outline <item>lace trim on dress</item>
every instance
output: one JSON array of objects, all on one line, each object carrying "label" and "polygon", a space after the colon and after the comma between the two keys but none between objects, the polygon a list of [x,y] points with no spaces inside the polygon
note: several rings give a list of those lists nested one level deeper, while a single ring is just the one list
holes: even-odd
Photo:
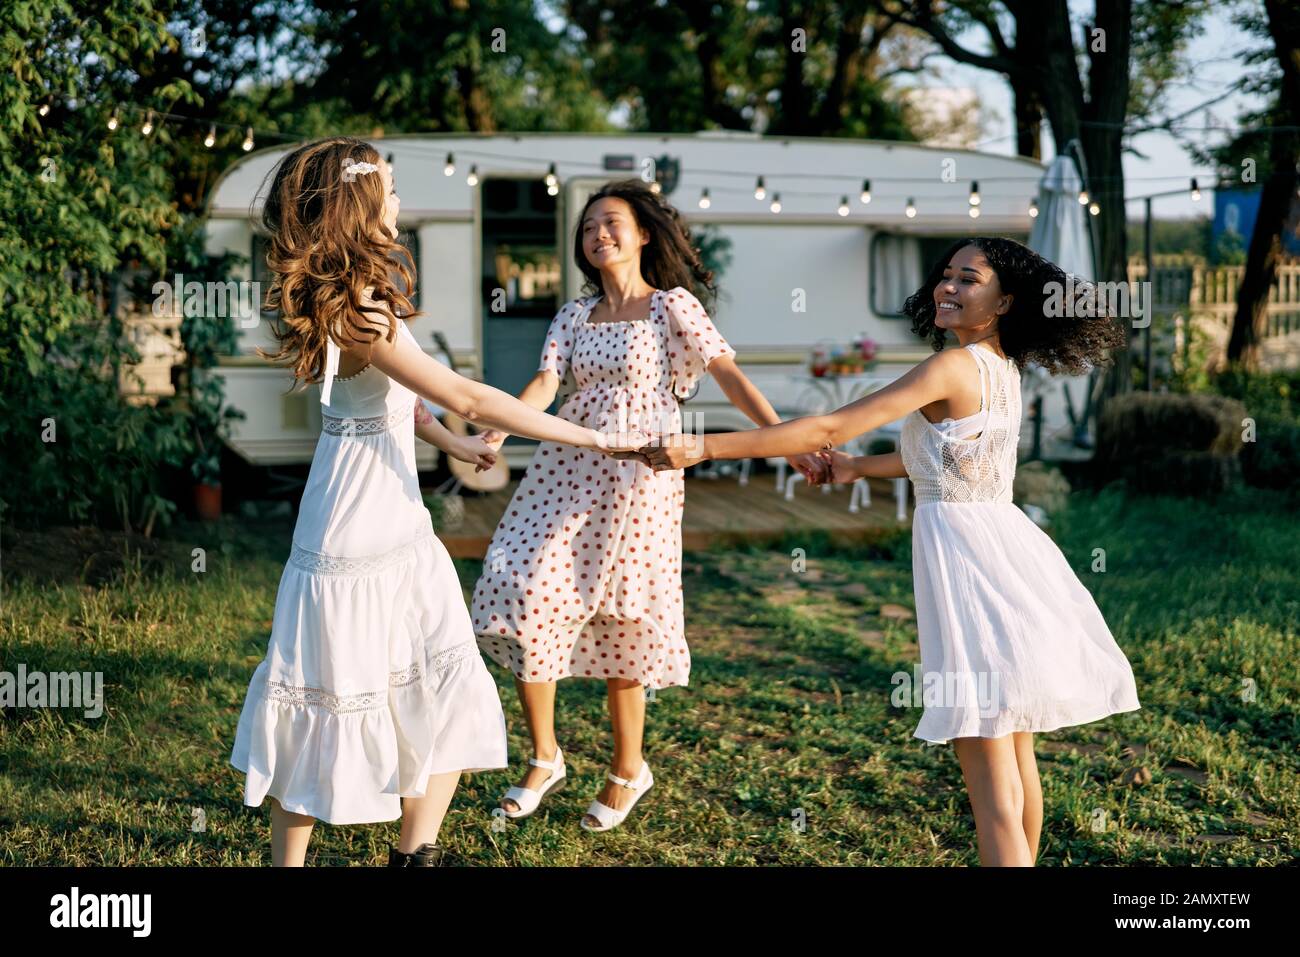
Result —
[{"label": "lace trim on dress", "polygon": [[[277,681],[267,681],[267,696],[269,700],[292,705],[320,707],[336,715],[378,709],[386,706],[388,690],[375,690],[346,695],[337,695],[316,687],[291,685]],[[476,640],[469,640],[437,653],[429,662],[429,673],[437,673],[458,662],[479,653]],[[414,664],[407,668],[389,674],[389,688],[403,687],[420,681],[425,674],[422,665]]]},{"label": "lace trim on dress", "polygon": [[431,529],[412,542],[378,555],[351,558],[337,557],[309,550],[293,542],[289,562],[314,574],[355,575],[364,575],[386,570],[409,559],[418,548],[426,544],[435,536]]},{"label": "lace trim on dress", "polygon": [[339,417],[322,413],[322,431],[328,434],[350,436],[376,434],[391,430],[411,416],[413,410],[413,406],[383,415],[363,417]]}]

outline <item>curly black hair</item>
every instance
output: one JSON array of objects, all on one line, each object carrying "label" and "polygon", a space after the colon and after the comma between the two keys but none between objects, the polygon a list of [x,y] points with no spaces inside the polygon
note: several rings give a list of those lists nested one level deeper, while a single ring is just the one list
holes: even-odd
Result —
[{"label": "curly black hair", "polygon": [[600,199],[611,197],[620,198],[630,205],[637,225],[649,233],[649,242],[642,248],[640,265],[643,278],[654,288],[665,290],[680,286],[693,293],[707,311],[711,311],[717,292],[713,272],[705,267],[687,226],[679,211],[641,180],[634,178],[607,183],[588,198],[578,218],[574,238],[574,258],[587,281],[583,292],[593,294],[602,290],[599,270],[588,261],[583,248],[583,223],[590,207]]},{"label": "curly black hair", "polygon": [[[975,237],[955,241],[935,263],[922,286],[906,300],[902,312],[912,320],[913,333],[930,340],[935,351],[943,349],[947,331],[935,325],[934,289],[942,280],[944,270],[959,250],[972,245],[981,251],[998,278],[1002,291],[1014,297],[1009,311],[999,318],[998,329],[1002,349],[1021,369],[1033,362],[1053,374],[1080,374],[1111,360],[1110,351],[1128,345],[1124,328],[1108,316],[1093,284],[1077,277],[1068,277],[1063,269],[1017,241],[1000,237]],[[1054,289],[1059,296],[1068,292],[1071,281],[1075,290],[1089,292],[1096,309],[1086,317],[1050,314],[1046,304]]]}]

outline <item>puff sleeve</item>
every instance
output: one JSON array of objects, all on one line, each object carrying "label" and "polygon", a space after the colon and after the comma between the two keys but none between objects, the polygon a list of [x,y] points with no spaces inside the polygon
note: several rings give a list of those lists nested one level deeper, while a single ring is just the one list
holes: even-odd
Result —
[{"label": "puff sleeve", "polygon": [[666,309],[668,314],[669,354],[673,378],[673,392],[680,399],[686,399],[691,395],[712,361],[721,356],[734,356],[736,352],[716,329],[700,302],[689,290],[679,286],[667,291],[665,297]]},{"label": "puff sleeve", "polygon": [[538,371],[549,370],[563,381],[574,346],[575,336],[573,325],[576,318],[583,309],[583,300],[574,300],[565,304],[552,320],[546,336]]}]

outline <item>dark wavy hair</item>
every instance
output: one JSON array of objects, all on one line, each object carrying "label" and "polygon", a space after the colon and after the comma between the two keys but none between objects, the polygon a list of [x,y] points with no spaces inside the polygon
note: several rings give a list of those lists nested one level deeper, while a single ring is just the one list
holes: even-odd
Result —
[{"label": "dark wavy hair", "polygon": [[1091,287],[1092,300],[1097,306],[1096,314],[1085,317],[1050,316],[1045,305],[1055,283],[1064,296],[1069,278],[1063,269],[1017,241],[999,237],[975,237],[954,242],[935,263],[922,286],[906,300],[902,312],[912,320],[913,333],[930,340],[936,352],[944,347],[947,331],[935,325],[934,289],[943,279],[943,272],[957,252],[971,245],[979,249],[997,276],[1002,291],[1015,297],[1007,313],[999,318],[998,329],[1002,349],[1022,370],[1027,363],[1036,363],[1052,374],[1079,374],[1110,360],[1110,351],[1127,345],[1125,330],[1106,314],[1093,284],[1074,276],[1074,288]]},{"label": "dark wavy hair", "polygon": [[588,261],[583,248],[583,223],[591,206],[599,200],[612,197],[624,200],[631,207],[636,224],[647,231],[650,241],[641,249],[641,276],[653,287],[664,291],[680,286],[693,293],[708,312],[712,310],[717,291],[713,272],[705,267],[681,213],[641,180],[633,178],[608,183],[590,196],[577,219],[573,249],[575,260],[586,279],[583,293],[594,294],[602,291],[599,270]]}]

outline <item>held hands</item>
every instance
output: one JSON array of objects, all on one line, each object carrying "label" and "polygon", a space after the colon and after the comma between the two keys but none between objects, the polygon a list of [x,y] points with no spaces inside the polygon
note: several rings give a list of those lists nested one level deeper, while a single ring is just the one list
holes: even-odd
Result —
[{"label": "held hands", "polygon": [[651,467],[657,472],[687,468],[703,460],[705,449],[703,436],[692,433],[662,435],[657,444],[643,446],[636,451],[643,462]]},{"label": "held hands", "polygon": [[853,456],[838,450],[824,450],[817,453],[817,457],[822,461],[824,469],[816,481],[809,479],[810,485],[819,485],[828,483],[839,484],[852,483],[858,478],[862,477],[857,468],[857,459]]},{"label": "held hands", "polygon": [[489,447],[495,451],[499,451],[506,438],[509,434],[497,429],[487,429],[479,435]]},{"label": "held hands", "polygon": [[496,465],[498,442],[495,446],[486,440],[487,433],[469,436],[456,436],[454,441],[447,450],[450,455],[459,460],[476,466],[475,472],[486,471]]}]

